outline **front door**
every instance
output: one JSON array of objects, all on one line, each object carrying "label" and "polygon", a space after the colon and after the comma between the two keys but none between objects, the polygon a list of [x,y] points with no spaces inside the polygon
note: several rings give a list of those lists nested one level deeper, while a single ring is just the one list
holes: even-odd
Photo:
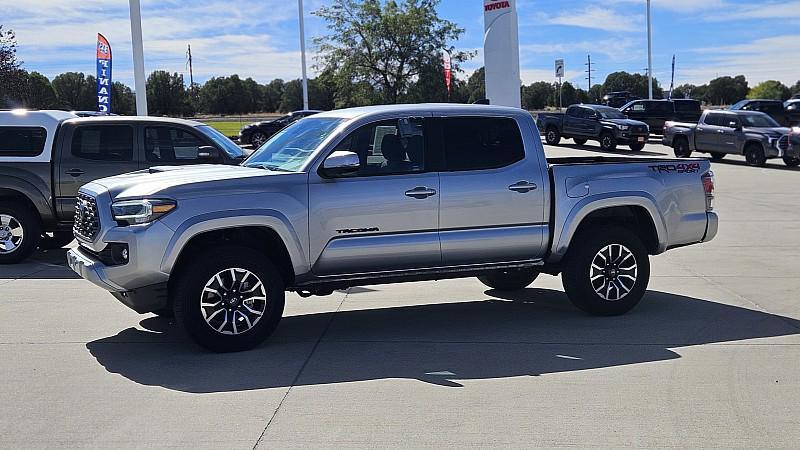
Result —
[{"label": "front door", "polygon": [[73,129],[72,134],[62,145],[60,159],[56,174],[58,185],[56,190],[58,211],[62,220],[72,220],[78,191],[81,186],[97,179],[134,171],[139,169],[134,142],[134,126],[126,124],[97,124],[93,125],[80,125]]},{"label": "front door", "polygon": [[350,151],[359,155],[361,167],[355,175],[336,178],[326,178],[315,172],[310,173],[309,188],[309,228],[312,271],[317,276],[344,275],[384,272],[415,268],[438,267],[441,262],[438,233],[439,215],[439,174],[432,169],[427,153],[424,121],[420,118],[399,118],[372,123],[361,127],[347,136],[331,151]]},{"label": "front door", "polygon": [[[444,169],[440,174],[441,197],[440,234],[443,264],[448,266],[525,261],[541,258],[545,253],[547,226],[544,215],[547,189],[542,171],[545,163],[539,141],[524,142],[518,123],[512,118],[485,117],[448,117],[439,119],[443,131]],[[526,130],[525,134],[532,135],[532,130]]]}]

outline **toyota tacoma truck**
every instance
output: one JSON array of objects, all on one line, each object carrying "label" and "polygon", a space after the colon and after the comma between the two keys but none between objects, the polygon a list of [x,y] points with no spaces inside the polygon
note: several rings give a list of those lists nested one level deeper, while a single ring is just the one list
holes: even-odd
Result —
[{"label": "toyota tacoma truck", "polygon": [[38,247],[48,249],[59,248],[73,241],[72,223],[79,186],[93,180],[157,165],[181,165],[211,162],[226,164],[239,164],[246,158],[241,149],[223,135],[207,125],[186,120],[151,117],[106,116],[79,118],[74,114],[61,111],[0,111],[0,264],[18,263],[31,255]]},{"label": "toyota tacoma truck", "polygon": [[793,133],[792,129],[783,127],[767,114],[754,111],[706,110],[698,123],[666,122],[662,143],[673,148],[676,157],[689,157],[695,152],[710,153],[712,160],[720,161],[728,154],[744,155],[747,163],[753,166],[764,166],[768,158],[782,158],[786,166],[795,167],[800,165],[800,130]]},{"label": "toyota tacoma truck", "polygon": [[674,248],[709,241],[717,234],[718,219],[712,208],[714,182],[708,160],[584,157],[547,159],[532,116],[521,109],[479,105],[391,105],[329,111],[305,118],[279,132],[240,166],[157,167],[92,182],[80,188],[74,231],[80,245],[67,253],[68,265],[82,277],[111,292],[118,300],[139,313],[172,314],[193,340],[214,351],[236,351],[255,347],[272,333],[282,316],[285,290],[305,295],[329,295],[335,290],[365,285],[474,276],[495,290],[522,290],[541,273],[561,274],[567,296],[580,309],[595,315],[618,315],[632,309],[644,295],[650,275],[649,257]]},{"label": "toyota tacoma truck", "polygon": [[565,113],[543,113],[538,115],[537,120],[539,129],[544,131],[546,143],[550,145],[558,145],[562,138],[572,138],[576,144],[583,145],[589,140],[597,140],[600,144],[602,150],[610,152],[615,151],[618,144],[628,144],[632,151],[641,151],[647,142],[649,135],[649,126],[643,122],[628,119],[620,110],[606,106],[581,104],[568,107]]}]

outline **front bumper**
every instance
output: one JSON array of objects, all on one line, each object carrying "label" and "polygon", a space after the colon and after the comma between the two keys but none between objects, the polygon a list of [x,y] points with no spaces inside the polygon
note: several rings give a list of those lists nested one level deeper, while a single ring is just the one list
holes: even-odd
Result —
[{"label": "front bumper", "polygon": [[647,144],[649,137],[649,133],[631,132],[629,131],[617,130],[616,135],[617,141],[624,144],[633,143],[642,143]]}]

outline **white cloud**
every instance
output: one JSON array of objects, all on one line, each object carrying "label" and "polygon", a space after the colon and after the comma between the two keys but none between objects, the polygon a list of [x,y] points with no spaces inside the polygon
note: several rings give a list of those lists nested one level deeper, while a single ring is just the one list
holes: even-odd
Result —
[{"label": "white cloud", "polygon": [[609,8],[591,5],[580,10],[572,10],[564,11],[556,15],[548,15],[544,14],[539,17],[546,23],[553,25],[563,25],[614,32],[637,32],[642,30],[645,20],[645,16],[641,14],[635,14],[627,15]]}]

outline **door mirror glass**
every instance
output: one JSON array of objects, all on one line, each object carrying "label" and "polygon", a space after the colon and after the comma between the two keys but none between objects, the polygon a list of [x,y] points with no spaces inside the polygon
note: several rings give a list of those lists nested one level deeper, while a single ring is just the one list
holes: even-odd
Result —
[{"label": "door mirror glass", "polygon": [[321,171],[324,176],[331,177],[351,175],[357,173],[361,166],[359,157],[356,153],[348,151],[334,151],[324,161]]},{"label": "door mirror glass", "polygon": [[220,150],[213,146],[202,146],[198,148],[198,158],[205,160],[218,160],[220,157]]}]

